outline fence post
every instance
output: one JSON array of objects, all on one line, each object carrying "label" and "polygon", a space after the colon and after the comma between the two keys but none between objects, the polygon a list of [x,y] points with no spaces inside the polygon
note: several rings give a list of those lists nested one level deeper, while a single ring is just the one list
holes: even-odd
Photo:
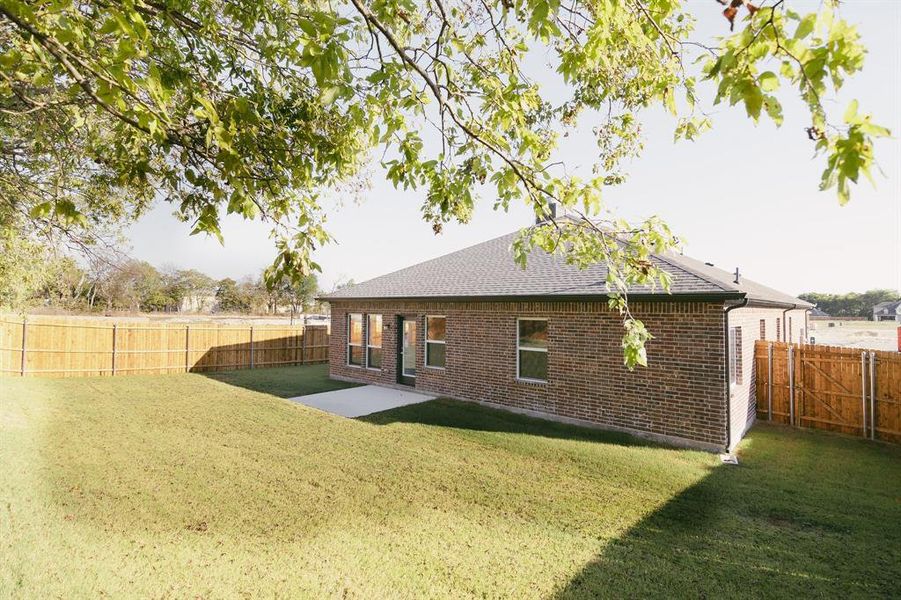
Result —
[{"label": "fence post", "polygon": [[26,369],[26,348],[27,326],[27,318],[23,318],[22,329],[21,359],[20,366],[20,376],[24,377]]},{"label": "fence post", "polygon": [[185,372],[188,373],[189,371],[189,344],[190,340],[189,331],[189,325],[186,325],[185,330]]},{"label": "fence post", "polygon": [[300,364],[305,365],[307,361],[307,346],[308,328],[305,321],[303,326],[302,333],[301,358]]},{"label": "fence post", "polygon": [[111,374],[113,377],[116,373],[116,365],[117,343],[117,324],[114,324],[112,329],[113,333],[112,342],[112,351]]},{"label": "fence post", "polygon": [[254,338],[253,334],[254,332],[252,324],[250,327],[250,369],[254,369]]},{"label": "fence post", "polygon": [[771,343],[767,345],[768,351],[767,350],[768,367],[767,392],[768,404],[768,420],[772,422],[772,401],[773,379],[773,346]]},{"label": "fence post", "polygon": [[876,411],[877,407],[876,400],[876,371],[875,367],[876,359],[876,355],[875,351],[870,351],[870,365],[869,363],[870,371],[870,438],[875,440],[876,422]]},{"label": "fence post", "polygon": [[794,356],[793,347],[789,344],[787,357],[788,367],[789,403],[789,424],[793,426],[795,425],[795,408],[794,385],[794,362],[793,360]]},{"label": "fence post", "polygon": [[867,352],[863,351],[861,354],[861,382],[862,390],[861,388],[862,408],[862,425],[863,437],[867,438],[866,413],[866,360]]}]

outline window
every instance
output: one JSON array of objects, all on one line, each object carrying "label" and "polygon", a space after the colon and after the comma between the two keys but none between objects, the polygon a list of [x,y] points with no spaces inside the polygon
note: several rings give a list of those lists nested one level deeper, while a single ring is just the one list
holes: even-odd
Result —
[{"label": "window", "polygon": [[741,327],[732,327],[729,331],[729,365],[730,383],[740,385],[742,382],[742,336]]},{"label": "window", "polygon": [[426,353],[425,362],[426,366],[436,368],[444,368],[446,361],[446,317],[442,316],[426,316]]},{"label": "window", "polygon": [[760,319],[759,322],[759,339],[762,340],[766,340],[766,324],[765,319]]},{"label": "window", "polygon": [[548,321],[543,319],[517,319],[518,330],[517,339],[517,377],[524,380],[541,381],[547,381],[548,367],[547,351],[548,347]]},{"label": "window", "polygon": [[363,314],[348,314],[348,364],[354,366],[362,366],[363,362]]},{"label": "window", "polygon": [[779,342],[781,341],[781,323],[779,318],[777,318],[775,322],[776,326],[775,328],[776,334],[776,341]]},{"label": "window", "polygon": [[373,369],[380,369],[382,358],[382,315],[374,314],[368,314],[367,341],[367,367]]}]

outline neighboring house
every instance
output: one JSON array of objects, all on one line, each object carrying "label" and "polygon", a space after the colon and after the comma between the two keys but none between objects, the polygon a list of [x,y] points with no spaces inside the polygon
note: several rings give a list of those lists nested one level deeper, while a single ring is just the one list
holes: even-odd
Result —
[{"label": "neighboring house", "polygon": [[831,318],[829,314],[822,310],[815,307],[810,310],[809,315],[810,318],[826,319]]},{"label": "neighboring house", "polygon": [[754,382],[754,341],[758,339],[802,341],[806,338],[806,312],[812,304],[750,281],[704,263],[679,255],[655,256],[653,261],[672,276],[671,294],[641,286],[629,291],[631,313],[643,321],[654,337],[647,345],[648,366],[629,371],[623,366],[621,316],[608,307],[605,286],[606,266],[598,264],[583,271],[539,250],[530,255],[525,271],[514,263],[510,249],[514,233],[322,296],[331,304],[330,373],[333,378],[380,385],[411,386],[424,392],[472,401],[559,420],[625,431],[660,440],[714,450],[732,449],[753,422],[756,412]]},{"label": "neighboring house", "polygon": [[896,301],[890,301],[879,303],[873,307],[873,321],[895,321],[901,323],[901,300]]}]

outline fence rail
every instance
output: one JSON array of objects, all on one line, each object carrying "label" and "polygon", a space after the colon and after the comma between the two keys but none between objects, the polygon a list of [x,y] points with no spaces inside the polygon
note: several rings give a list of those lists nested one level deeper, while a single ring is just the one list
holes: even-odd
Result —
[{"label": "fence rail", "polygon": [[801,345],[778,342],[756,341],[755,349],[757,417],[800,427],[811,427],[888,441],[901,443],[901,353],[815,345]]},{"label": "fence rail", "polygon": [[67,377],[134,374],[157,374],[310,364],[327,362],[329,333],[327,326],[319,325],[295,326],[259,325],[240,327],[232,325],[198,324],[149,324],[142,322],[122,322],[99,324],[76,319],[42,318],[13,319],[0,317],[0,376],[44,376]]}]

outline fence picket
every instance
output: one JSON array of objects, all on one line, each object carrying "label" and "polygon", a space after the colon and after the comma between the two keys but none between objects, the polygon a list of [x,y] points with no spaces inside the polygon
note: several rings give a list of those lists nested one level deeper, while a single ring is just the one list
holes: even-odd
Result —
[{"label": "fence picket", "polygon": [[819,428],[874,439],[901,443],[901,353],[882,351],[861,351],[856,349],[822,346],[800,346],[782,342],[756,341],[755,348],[757,411],[758,417],[795,426]]},{"label": "fence picket", "polygon": [[122,320],[113,324],[75,318],[31,316],[27,320],[0,315],[0,375],[72,377],[98,375],[153,374],[283,366],[327,362],[329,333],[327,326],[237,326],[213,324],[157,324]]}]

